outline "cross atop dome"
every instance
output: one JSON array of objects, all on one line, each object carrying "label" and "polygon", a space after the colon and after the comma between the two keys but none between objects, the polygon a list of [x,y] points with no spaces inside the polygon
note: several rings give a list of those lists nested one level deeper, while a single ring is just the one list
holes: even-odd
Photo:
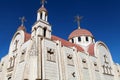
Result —
[{"label": "cross atop dome", "polygon": [[78,29],[80,29],[80,22],[83,17],[84,16],[80,16],[78,15],[76,16],[75,17],[75,21],[76,21],[78,25]]},{"label": "cross atop dome", "polygon": [[20,17],[19,20],[21,20],[21,24],[18,28],[17,30],[19,31],[20,30],[26,31],[26,29],[24,25],[24,22],[26,22],[26,20],[24,16],[22,17]]},{"label": "cross atop dome", "polygon": [[24,24],[26,21],[25,17],[24,16],[19,18],[21,21],[21,26],[24,26]]}]

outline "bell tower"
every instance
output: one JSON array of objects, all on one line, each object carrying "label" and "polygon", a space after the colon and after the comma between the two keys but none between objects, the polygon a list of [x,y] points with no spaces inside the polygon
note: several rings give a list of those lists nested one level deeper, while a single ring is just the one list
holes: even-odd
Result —
[{"label": "bell tower", "polygon": [[47,21],[48,15],[48,13],[45,7],[44,8],[44,4],[47,2],[44,0],[41,1],[42,5],[41,7],[38,11],[37,16],[37,21],[42,20]]},{"label": "bell tower", "polygon": [[40,8],[38,9],[37,14],[37,20],[33,26],[32,29],[32,37],[39,36],[46,38],[51,39],[51,26],[48,21],[48,12],[46,8],[45,7],[46,0],[41,0],[41,4],[42,4]]}]

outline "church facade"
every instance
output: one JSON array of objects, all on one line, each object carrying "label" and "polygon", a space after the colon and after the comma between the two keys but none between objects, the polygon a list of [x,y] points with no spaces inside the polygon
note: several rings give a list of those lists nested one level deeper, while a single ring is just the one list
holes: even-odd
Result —
[{"label": "church facade", "polygon": [[[65,40],[59,37],[55,36],[51,34],[52,30],[51,26],[48,21],[48,12],[44,6],[44,0],[42,0],[42,5],[38,11],[37,14],[37,20],[33,26],[32,25],[32,30],[31,34],[27,33],[25,28],[23,24],[20,26],[14,35],[11,41],[8,54],[0,60],[0,80],[120,80],[120,65],[113,62],[111,54],[108,48],[104,42],[100,41],[95,41],[94,37],[91,32],[85,29],[80,28],[80,25],[78,25],[78,29],[74,30],[69,36],[68,40]],[[80,18],[81,17],[77,17],[78,22]],[[21,19],[24,21],[24,18]]]}]

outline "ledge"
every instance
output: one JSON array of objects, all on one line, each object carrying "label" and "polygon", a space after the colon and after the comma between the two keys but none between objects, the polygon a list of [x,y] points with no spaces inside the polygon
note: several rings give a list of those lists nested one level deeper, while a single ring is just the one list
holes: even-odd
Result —
[{"label": "ledge", "polygon": [[104,75],[113,76],[115,76],[113,74],[103,73]]},{"label": "ledge", "polygon": [[9,68],[7,68],[8,73],[9,72],[13,71],[14,66],[13,66]]}]

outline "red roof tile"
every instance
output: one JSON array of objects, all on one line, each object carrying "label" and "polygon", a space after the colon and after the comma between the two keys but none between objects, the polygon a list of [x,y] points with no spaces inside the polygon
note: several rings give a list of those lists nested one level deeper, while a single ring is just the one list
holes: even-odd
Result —
[{"label": "red roof tile", "polygon": [[25,33],[25,41],[24,39],[25,42],[29,40],[31,38],[31,34],[30,34],[26,32]]},{"label": "red roof tile", "polygon": [[39,12],[43,11],[47,12],[47,9],[46,8],[42,6],[38,11]]},{"label": "red roof tile", "polygon": [[94,48],[95,44],[90,44],[87,52],[90,54],[88,55],[94,56]]},{"label": "red roof tile", "polygon": [[77,37],[85,35],[86,36],[92,36],[93,37],[92,33],[89,31],[85,29],[77,29],[75,30],[70,34],[68,39],[70,39],[74,37]]},{"label": "red roof tile", "polygon": [[62,42],[60,43],[64,46],[69,47],[76,47],[78,51],[84,52],[84,49],[78,45],[72,43],[63,39],[56,36],[52,35],[52,39],[51,37],[52,40],[58,40]]},{"label": "red roof tile", "polygon": [[17,28],[18,32],[20,30],[26,31],[26,28],[23,26],[19,26],[18,30]]}]

